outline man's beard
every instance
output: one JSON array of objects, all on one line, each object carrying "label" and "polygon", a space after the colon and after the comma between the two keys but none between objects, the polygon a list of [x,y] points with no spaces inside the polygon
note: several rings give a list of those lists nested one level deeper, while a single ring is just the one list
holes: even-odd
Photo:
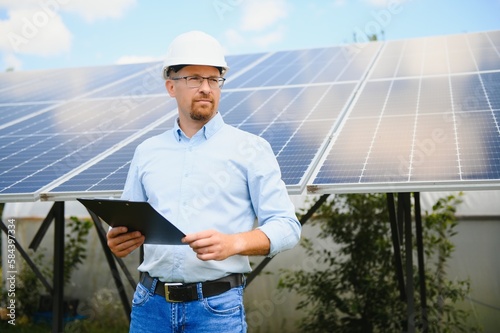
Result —
[{"label": "man's beard", "polygon": [[215,113],[214,109],[214,105],[212,101],[212,104],[206,107],[201,107],[194,102],[193,102],[191,106],[191,110],[190,115],[191,119],[197,121],[201,121],[205,122],[211,119]]}]

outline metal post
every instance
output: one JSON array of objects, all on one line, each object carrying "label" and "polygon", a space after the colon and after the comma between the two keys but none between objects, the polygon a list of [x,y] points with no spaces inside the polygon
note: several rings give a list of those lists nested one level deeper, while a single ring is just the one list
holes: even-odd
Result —
[{"label": "metal post", "polygon": [[[115,258],[107,245],[106,233],[104,229],[98,216],[93,213],[94,212],[88,211],[93,221],[97,231],[98,236],[105,254],[107,260],[119,294],[126,315],[130,323],[131,308],[129,301],[125,292],[125,288],[120,276],[118,269],[115,262]],[[133,280],[125,265],[121,262],[123,266],[121,266],[133,288],[135,288],[136,283]],[[120,258],[116,258],[120,263],[121,259]]]},{"label": "metal post", "polygon": [[422,319],[422,325],[423,333],[427,333],[429,328],[428,325],[427,311],[426,292],[426,288],[424,258],[423,233],[421,213],[420,200],[420,196],[418,192],[414,192],[415,208],[415,217],[416,231],[417,253],[418,262],[419,278],[420,296]]},{"label": "metal post", "polygon": [[35,251],[37,250],[47,231],[54,218],[56,204],[54,203],[47,215],[40,226],[37,232],[29,246],[29,248]]},{"label": "metal post", "polygon": [[63,307],[64,289],[64,243],[65,234],[64,229],[65,219],[64,202],[56,202],[54,205],[54,263],[53,290],[53,307],[52,330],[53,333],[62,333],[64,330],[64,311]]},{"label": "metal post", "polygon": [[389,217],[393,247],[396,272],[396,276],[398,283],[400,293],[400,297],[401,301],[406,302],[406,294],[404,277],[403,270],[401,251],[401,243],[400,232],[397,220],[396,219],[396,214],[394,196],[392,193],[387,193],[387,203],[388,207]]},{"label": "metal post", "polygon": [[405,233],[405,249],[406,271],[406,284],[407,306],[407,333],[415,333],[415,314],[414,291],[413,266],[413,255],[412,232],[411,203],[410,193],[400,193],[397,198],[403,202]]}]

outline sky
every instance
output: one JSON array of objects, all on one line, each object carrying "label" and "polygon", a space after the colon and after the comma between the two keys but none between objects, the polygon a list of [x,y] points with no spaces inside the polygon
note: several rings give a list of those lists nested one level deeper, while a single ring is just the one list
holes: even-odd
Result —
[{"label": "sky", "polygon": [[495,30],[500,30],[500,0],[281,0],[184,0],[180,1],[126,0],[0,0],[0,71],[11,69],[17,71],[105,65],[162,60],[170,41],[181,33],[192,30],[202,30],[216,37],[229,55],[334,46],[353,43],[366,41],[368,35],[376,34],[380,40],[390,40]]}]

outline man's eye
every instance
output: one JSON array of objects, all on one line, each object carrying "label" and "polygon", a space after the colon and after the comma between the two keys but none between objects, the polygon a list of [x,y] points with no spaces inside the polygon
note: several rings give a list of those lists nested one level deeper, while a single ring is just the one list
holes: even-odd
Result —
[{"label": "man's eye", "polygon": [[187,79],[190,81],[193,82],[200,82],[204,79],[200,77],[191,77]]}]

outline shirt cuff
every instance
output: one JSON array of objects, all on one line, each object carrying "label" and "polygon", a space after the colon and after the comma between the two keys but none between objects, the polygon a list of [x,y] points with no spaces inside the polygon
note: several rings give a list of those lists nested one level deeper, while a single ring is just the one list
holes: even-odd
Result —
[{"label": "shirt cuff", "polygon": [[266,234],[270,241],[270,250],[267,256],[271,258],[277,254],[284,251],[292,248],[299,242],[300,238],[301,229],[300,225],[293,221],[287,221],[279,220],[277,221],[269,222],[257,228]]}]

